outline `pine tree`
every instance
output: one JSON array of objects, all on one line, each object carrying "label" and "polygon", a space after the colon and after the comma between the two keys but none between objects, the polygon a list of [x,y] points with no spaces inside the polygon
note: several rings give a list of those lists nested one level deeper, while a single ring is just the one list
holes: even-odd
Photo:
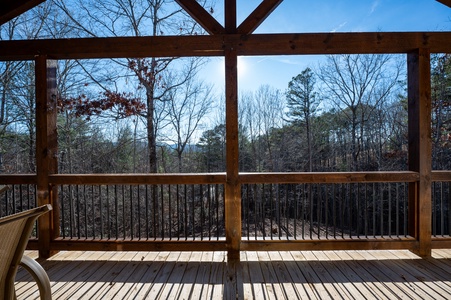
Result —
[{"label": "pine tree", "polygon": [[309,171],[313,171],[312,156],[312,126],[311,122],[319,104],[319,100],[317,94],[314,90],[315,78],[313,71],[309,68],[307,68],[291,80],[288,85],[287,98],[287,105],[289,110],[287,114],[289,121],[294,124],[292,125],[305,126],[305,135],[306,135]]}]

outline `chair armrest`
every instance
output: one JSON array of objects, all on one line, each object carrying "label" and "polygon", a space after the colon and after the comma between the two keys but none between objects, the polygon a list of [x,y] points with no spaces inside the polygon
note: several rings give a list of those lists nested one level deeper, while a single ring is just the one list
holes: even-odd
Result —
[{"label": "chair armrest", "polygon": [[21,260],[20,265],[24,268],[31,274],[38,285],[40,294],[40,300],[51,300],[51,290],[50,281],[48,276],[46,272],[38,262],[31,258],[25,255],[24,254]]}]

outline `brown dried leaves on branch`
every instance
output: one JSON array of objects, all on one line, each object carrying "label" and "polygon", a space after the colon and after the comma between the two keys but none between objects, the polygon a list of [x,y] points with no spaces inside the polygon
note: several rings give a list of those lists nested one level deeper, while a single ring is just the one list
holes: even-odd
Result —
[{"label": "brown dried leaves on branch", "polygon": [[126,93],[121,93],[109,91],[104,91],[98,98],[92,99],[83,94],[77,97],[59,98],[58,101],[58,108],[59,112],[72,111],[76,117],[86,117],[88,121],[92,115],[100,116],[103,112],[108,111],[115,114],[115,118],[125,118],[127,117],[141,114],[147,108],[141,100]]}]

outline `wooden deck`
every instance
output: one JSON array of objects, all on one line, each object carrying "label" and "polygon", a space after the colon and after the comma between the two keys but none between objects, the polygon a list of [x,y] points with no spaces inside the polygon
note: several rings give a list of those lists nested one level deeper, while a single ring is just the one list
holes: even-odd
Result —
[{"label": "wooden deck", "polygon": [[[432,258],[422,259],[407,251],[350,251],[242,252],[242,262],[235,265],[227,264],[225,252],[61,252],[50,259],[41,262],[50,277],[54,299],[244,299],[451,299],[451,250],[434,250]],[[37,288],[22,269],[17,276],[16,288],[18,299],[37,299]],[[33,257],[37,256],[35,252],[28,252]]]}]

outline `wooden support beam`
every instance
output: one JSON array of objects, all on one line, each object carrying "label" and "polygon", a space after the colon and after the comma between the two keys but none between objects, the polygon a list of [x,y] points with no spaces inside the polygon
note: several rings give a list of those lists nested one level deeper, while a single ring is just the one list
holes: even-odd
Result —
[{"label": "wooden support beam", "polygon": [[7,22],[23,13],[32,8],[46,1],[44,0],[10,0],[6,1],[2,1],[0,8],[0,25],[1,25]]},{"label": "wooden support beam", "polygon": [[[58,144],[57,121],[58,112],[57,109],[57,60],[47,60],[47,125],[48,169],[48,177],[49,199],[53,208],[50,213],[51,221],[51,239],[53,240],[59,237],[60,227],[60,206],[58,202],[58,187],[55,185],[51,185],[49,176],[58,173]],[[54,251],[49,254],[54,255]]]},{"label": "wooden support beam", "polygon": [[318,33],[296,34],[259,34],[245,35],[233,34],[201,36],[163,36],[141,37],[97,38],[67,39],[33,40],[0,41],[0,61],[17,60],[33,60],[36,55],[45,55],[53,59],[125,58],[130,57],[224,56],[226,47],[233,47],[239,56],[264,55],[297,55],[310,54],[403,53],[407,53],[419,48],[427,48],[433,53],[451,53],[451,32],[413,32],[395,33]]},{"label": "wooden support beam", "polygon": [[225,8],[224,6],[225,16],[225,25],[226,33],[230,34],[234,34],[237,33],[237,12],[236,14],[237,9],[236,0],[225,0],[224,2]]},{"label": "wooden support beam", "polygon": [[221,34],[225,33],[225,28],[209,13],[195,0],[175,0],[190,16],[210,34]]},{"label": "wooden support beam", "polygon": [[418,249],[412,249],[420,256],[431,256],[431,219],[432,215],[431,176],[431,156],[432,152],[431,129],[431,88],[430,53],[428,49],[421,48],[408,54],[408,141],[409,149],[408,153],[409,169],[411,171],[419,172],[419,181],[409,185],[409,227],[410,235],[415,237],[419,242]]},{"label": "wooden support beam", "polygon": [[[36,162],[37,184],[37,202],[38,206],[50,203],[49,187],[48,180],[49,165],[47,125],[48,121],[47,106],[48,89],[47,82],[47,76],[48,72],[47,65],[47,60],[46,56],[37,56],[35,60],[35,78],[36,100]],[[50,255],[51,227],[51,221],[50,214],[47,214],[39,218],[38,224],[39,248],[39,256],[47,259]]]},{"label": "wooden support beam", "polygon": [[436,0],[436,1],[441,3],[451,8],[451,0]]},{"label": "wooden support beam", "polygon": [[56,208],[56,212],[51,212],[39,218],[38,226],[39,246],[39,256],[43,258],[48,258],[53,254],[50,250],[50,243],[57,235],[59,231],[58,223],[59,219],[58,208],[56,203],[52,203],[51,195],[55,192],[49,185],[49,174],[57,172],[56,155],[57,140],[56,133],[56,118],[57,114],[56,105],[56,62],[53,61],[49,62],[46,56],[37,56],[35,62],[36,116],[36,155],[37,201],[39,206],[46,204],[51,204]]},{"label": "wooden support beam", "polygon": [[283,0],[263,0],[260,4],[238,27],[237,32],[241,34],[250,34],[255,31],[255,30],[274,10]]},{"label": "wooden support beam", "polygon": [[[239,172],[239,153],[238,130],[238,72],[237,68],[238,60],[237,48],[235,44],[231,43],[224,43],[225,69],[226,124],[226,172],[227,178],[225,188],[225,219],[226,237],[228,256],[228,263],[233,265],[240,260],[241,230],[241,192],[238,174]],[[225,0],[225,29],[228,34],[235,34],[237,29],[236,14],[236,0]]]},{"label": "wooden support beam", "polygon": [[226,164],[227,182],[225,188],[225,219],[226,237],[228,252],[228,261],[234,261],[239,260],[240,256],[241,230],[241,191],[239,181],[239,154],[238,131],[238,97],[237,68],[237,53],[235,49],[227,49],[225,59],[226,103]]}]

